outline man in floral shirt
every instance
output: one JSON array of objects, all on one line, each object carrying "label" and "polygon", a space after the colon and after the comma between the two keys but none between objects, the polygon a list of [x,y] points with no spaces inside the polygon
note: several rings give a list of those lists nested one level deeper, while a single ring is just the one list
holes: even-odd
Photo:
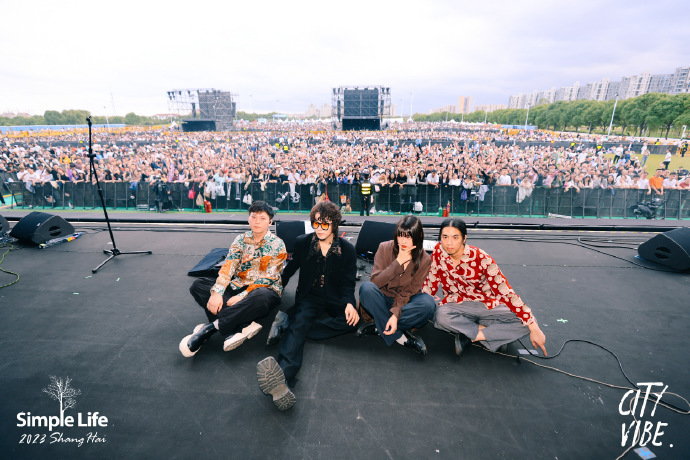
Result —
[{"label": "man in floral shirt", "polygon": [[491,351],[497,351],[501,346],[512,342],[529,333],[533,347],[539,347],[546,356],[545,338],[529,308],[513,290],[492,257],[481,249],[466,244],[467,232],[465,222],[460,219],[447,219],[441,224],[440,242],[436,246],[432,255],[431,268],[422,290],[434,296],[441,287],[444,296],[435,313],[435,326],[439,329],[455,334],[455,350],[458,355],[472,342],[479,342]]},{"label": "man in floral shirt", "polygon": [[189,289],[196,302],[204,309],[209,322],[197,325],[193,333],[183,338],[179,345],[180,352],[186,357],[194,356],[202,346],[217,330],[225,337],[223,349],[229,351],[238,347],[246,340],[253,337],[261,330],[262,326],[253,321],[266,315],[279,304],[282,291],[281,274],[287,255],[284,242],[267,230],[272,223],[273,209],[262,201],[255,201],[248,209],[250,231],[237,236],[231,247],[217,278],[198,278]]}]

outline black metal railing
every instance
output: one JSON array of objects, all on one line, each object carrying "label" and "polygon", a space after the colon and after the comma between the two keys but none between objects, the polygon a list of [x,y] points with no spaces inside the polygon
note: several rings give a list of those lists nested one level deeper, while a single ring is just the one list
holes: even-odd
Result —
[{"label": "black metal railing", "polygon": [[[389,186],[379,185],[374,188],[372,208],[376,213],[403,214],[414,212],[429,215],[441,214],[444,208],[457,215],[546,217],[556,215],[572,217],[635,218],[632,208],[637,204],[652,199],[644,190],[628,189],[571,189],[534,187],[529,195],[519,199],[517,186],[500,186],[466,189],[461,186]],[[101,184],[106,205],[110,208],[149,211],[175,209],[204,211],[204,201],[209,201],[213,211],[229,211],[246,210],[253,200],[264,200],[281,211],[307,212],[323,194],[347,212],[359,213],[362,205],[358,184],[306,184],[296,185],[269,183],[240,183],[232,182],[223,184],[106,182]],[[95,184],[82,182],[74,183],[48,182],[28,186],[20,181],[5,183],[5,195],[11,194],[13,205],[20,208],[69,208],[86,209],[101,207]],[[663,197],[664,203],[658,210],[658,216],[667,219],[690,219],[690,190],[666,190]]]}]

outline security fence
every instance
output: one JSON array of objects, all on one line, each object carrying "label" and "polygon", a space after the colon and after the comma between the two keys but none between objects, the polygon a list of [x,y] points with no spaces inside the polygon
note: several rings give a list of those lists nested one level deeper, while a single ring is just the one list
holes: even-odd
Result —
[{"label": "security fence", "polygon": [[[454,215],[546,217],[553,215],[573,217],[620,218],[636,218],[634,207],[653,198],[643,190],[629,189],[571,189],[534,187],[527,196],[519,196],[517,186],[498,186],[467,189],[460,186],[434,186],[428,185],[396,186],[376,186],[373,191],[372,210],[378,214],[418,213],[428,215],[439,215],[445,210]],[[105,203],[108,208],[148,211],[187,210],[204,211],[207,200],[213,211],[231,211],[246,210],[252,201],[263,200],[281,211],[308,212],[317,200],[326,198],[339,205],[344,212],[359,213],[363,205],[358,184],[313,184],[239,183],[233,182],[222,184],[115,182],[101,183]],[[20,208],[59,209],[70,208],[84,209],[99,208],[101,204],[95,184],[82,182],[70,183],[50,182],[28,186],[23,181],[5,183],[5,195],[11,195],[13,205]],[[663,201],[657,201],[656,217],[670,219],[690,219],[690,191],[677,189],[664,191]]]}]

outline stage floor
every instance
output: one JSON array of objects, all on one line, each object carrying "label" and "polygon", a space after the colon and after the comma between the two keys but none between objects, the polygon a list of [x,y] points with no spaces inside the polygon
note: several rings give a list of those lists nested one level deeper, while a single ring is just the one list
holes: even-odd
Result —
[{"label": "stage floor", "polygon": [[[268,355],[277,356],[277,346],[266,348],[265,341],[275,310],[262,320],[263,331],[234,351],[223,353],[221,336],[215,335],[194,358],[183,358],[178,349],[178,341],[206,318],[187,292],[193,279],[186,274],[210,249],[227,246],[244,227],[218,223],[162,223],[148,215],[140,223],[116,222],[113,230],[120,251],[152,250],[154,255],[121,255],[96,274],[90,273],[111,246],[104,224],[72,219],[76,229],[86,233],[75,241],[44,249],[29,247],[9,251],[0,267],[20,274],[19,282],[0,290],[0,383],[4,391],[0,411],[0,450],[5,458],[347,458],[616,459],[631,443],[634,427],[622,447],[622,426],[628,427],[634,418],[619,413],[626,391],[532,365],[527,359],[577,375],[629,388],[614,357],[598,347],[580,342],[568,344],[557,359],[509,358],[474,347],[459,358],[454,354],[452,336],[428,326],[419,331],[429,350],[424,357],[396,344],[388,348],[378,337],[344,336],[321,342],[308,342],[296,392],[297,404],[287,412],[279,412],[256,384],[256,363]],[[640,222],[640,231],[470,229],[468,243],[486,249],[497,261],[515,290],[531,306],[547,338],[547,351],[553,356],[569,338],[594,342],[614,352],[633,383],[657,382],[686,398],[690,397],[690,368],[687,357],[690,346],[690,275],[644,269],[636,258],[636,246],[652,237],[646,221],[617,221],[623,225]],[[658,406],[652,416],[653,395],[641,416],[642,399],[634,415],[663,433],[645,446],[659,458],[690,458],[690,417]],[[60,404],[43,391],[51,384],[50,376],[71,379],[76,405],[63,413],[74,418],[74,426],[28,426],[29,416],[60,416]],[[293,278],[282,299],[291,305],[297,281]],[[354,244],[359,226],[341,228]],[[684,401],[667,395],[663,398],[688,411]],[[0,272],[0,286],[15,280],[15,276]],[[651,225],[688,225],[677,221],[655,221]],[[424,218],[425,223],[437,225],[441,219]],[[371,265],[362,262],[365,281]],[[624,458],[640,458],[631,450]],[[437,230],[431,229],[427,238],[435,238]],[[520,344],[510,351],[519,355]]]}]

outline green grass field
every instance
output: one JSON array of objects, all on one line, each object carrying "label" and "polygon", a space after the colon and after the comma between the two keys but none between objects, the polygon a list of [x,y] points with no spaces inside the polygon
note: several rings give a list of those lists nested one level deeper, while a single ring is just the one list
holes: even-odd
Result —
[{"label": "green grass field", "polygon": [[[663,168],[662,162],[663,162],[665,156],[660,154],[650,155],[644,170],[651,176],[655,174],[656,169]],[[690,153],[686,153],[685,157],[681,158],[680,156],[674,155],[669,166],[669,170],[673,171],[682,167],[683,168],[690,170]],[[605,154],[604,157],[612,159],[615,156],[612,154]],[[641,160],[642,155],[636,154],[634,156]]]}]

